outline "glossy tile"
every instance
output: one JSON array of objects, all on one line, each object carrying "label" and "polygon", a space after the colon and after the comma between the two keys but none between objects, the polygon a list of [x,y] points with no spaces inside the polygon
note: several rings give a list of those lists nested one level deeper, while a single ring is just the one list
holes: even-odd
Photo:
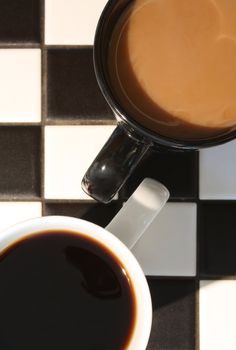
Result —
[{"label": "glossy tile", "polygon": [[236,293],[236,280],[226,280],[216,281],[212,280],[210,281],[201,281],[200,286],[200,329],[200,350],[220,350],[224,349],[231,350],[235,350],[236,346],[235,328],[236,318],[236,301],[235,297]]},{"label": "glossy tile", "polygon": [[86,195],[81,188],[81,181],[87,169],[109,137],[114,129],[114,126],[47,126],[45,129],[45,197],[48,199],[92,199]]},{"label": "glossy tile", "polygon": [[197,216],[195,203],[167,203],[158,216],[154,220],[146,232],[135,245],[132,251],[138,260],[146,275],[159,276],[196,276],[196,216]]},{"label": "glossy tile", "polygon": [[107,1],[108,0],[67,0],[66,2],[63,0],[45,0],[45,43],[53,45],[57,44],[64,45],[93,45],[95,30],[100,15]]},{"label": "glossy tile", "polygon": [[1,216],[0,225],[0,231],[2,231],[13,225],[26,220],[34,218],[39,217],[42,215],[42,207],[41,202],[16,202],[12,201],[10,202],[0,202],[0,218]]},{"label": "glossy tile", "polygon": [[236,199],[236,164],[235,160],[236,148],[236,141],[232,141],[223,145],[208,149],[200,151],[200,199],[227,199],[229,200]]},{"label": "glossy tile", "polygon": [[0,93],[1,97],[0,110],[0,122],[13,122],[17,123],[22,122],[40,122],[41,118],[41,49],[12,49],[0,49]]}]

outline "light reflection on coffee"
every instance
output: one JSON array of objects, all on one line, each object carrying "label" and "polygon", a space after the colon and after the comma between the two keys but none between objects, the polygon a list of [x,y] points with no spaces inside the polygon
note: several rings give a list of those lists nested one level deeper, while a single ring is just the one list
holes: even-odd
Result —
[{"label": "light reflection on coffee", "polygon": [[194,139],[215,136],[236,127],[236,0],[137,0],[132,2],[121,18],[114,30],[110,45],[108,61],[111,84],[119,101],[124,108],[136,121],[150,129],[165,135],[181,139]]},{"label": "light reflection on coffee", "polygon": [[5,350],[9,349],[26,350],[42,349],[46,350],[101,349],[123,350],[127,349],[134,330],[136,319],[136,302],[135,293],[127,271],[115,255],[103,244],[89,237],[65,230],[51,230],[34,234],[15,242],[4,251],[0,253],[0,277],[1,283],[0,294],[1,306],[0,329],[0,349]]}]

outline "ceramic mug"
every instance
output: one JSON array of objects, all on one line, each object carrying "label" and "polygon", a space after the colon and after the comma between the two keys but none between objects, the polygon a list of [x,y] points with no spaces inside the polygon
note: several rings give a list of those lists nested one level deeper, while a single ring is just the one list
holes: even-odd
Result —
[{"label": "ceramic mug", "polygon": [[101,90],[105,98],[112,110],[118,122],[117,127],[86,173],[82,181],[82,187],[85,192],[92,197],[101,202],[108,203],[122,186],[146,152],[151,147],[158,149],[165,148],[165,149],[188,150],[196,150],[200,148],[214,146],[236,138],[236,129],[222,134],[218,136],[199,140],[190,140],[186,141],[172,138],[159,134],[144,127],[133,119],[131,115],[126,110],[119,102],[114,91],[111,86],[109,79],[107,60],[108,60],[108,51],[111,35],[116,24],[123,12],[132,2],[132,0],[109,0],[99,20],[97,27],[94,44],[94,66],[97,80]]},{"label": "ceramic mug", "polygon": [[[130,198],[106,229],[87,221],[70,217],[58,216],[48,216],[29,220],[11,227],[0,234],[0,254],[15,242],[41,232],[47,232],[53,230],[61,230],[71,232],[94,239],[98,241],[116,256],[125,268],[130,278],[134,290],[136,311],[136,315],[133,329],[128,346],[125,350],[145,350],[147,345],[150,333],[152,321],[152,304],[148,285],[142,269],[136,259],[128,248],[132,247],[142,234],[167,201],[169,194],[165,187],[151,179],[146,179]],[[135,216],[138,220],[133,220]]]}]

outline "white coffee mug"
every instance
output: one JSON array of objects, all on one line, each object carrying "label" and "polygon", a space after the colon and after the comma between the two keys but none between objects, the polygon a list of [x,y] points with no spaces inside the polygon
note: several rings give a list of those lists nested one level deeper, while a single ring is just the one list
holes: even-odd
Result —
[{"label": "white coffee mug", "polygon": [[[95,239],[107,247],[119,260],[125,268],[129,275],[134,289],[136,309],[135,323],[129,343],[126,350],[145,350],[147,345],[150,334],[152,321],[152,308],[150,292],[145,276],[138,262],[126,245],[132,247],[166,202],[169,196],[168,192],[164,186],[150,179],[145,180],[123,207],[106,229],[87,221],[70,217],[60,216],[47,216],[26,221],[13,226],[0,234],[0,253],[20,239],[45,231],[56,230],[66,230]],[[114,235],[118,235],[119,239]]]}]

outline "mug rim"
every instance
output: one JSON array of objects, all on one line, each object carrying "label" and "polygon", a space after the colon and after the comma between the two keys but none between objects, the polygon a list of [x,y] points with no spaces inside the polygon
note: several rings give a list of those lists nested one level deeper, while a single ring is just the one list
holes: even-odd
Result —
[{"label": "mug rim", "polygon": [[[168,137],[153,131],[140,124],[129,115],[115,97],[115,95],[109,85],[104,73],[101,56],[103,36],[103,29],[106,22],[113,7],[117,4],[117,0],[108,0],[102,12],[96,27],[93,50],[93,59],[96,78],[101,91],[107,102],[114,113],[117,120],[125,125],[131,133],[135,132],[146,142],[173,148],[180,149],[192,150],[219,145],[236,138],[236,129],[229,131],[213,137],[191,140],[184,140]],[[128,1],[126,6],[127,6],[133,1]]]},{"label": "mug rim", "polygon": [[88,221],[77,218],[65,216],[43,216],[18,223],[3,231],[0,236],[0,253],[14,243],[21,239],[33,236],[43,232],[49,232],[55,230],[63,230],[89,237],[105,246],[108,250],[112,252],[127,270],[135,297],[135,320],[131,335],[127,345],[126,350],[145,350],[149,339],[152,321],[152,305],[150,291],[144,274],[138,262],[132,253],[119,239],[106,229]]}]

